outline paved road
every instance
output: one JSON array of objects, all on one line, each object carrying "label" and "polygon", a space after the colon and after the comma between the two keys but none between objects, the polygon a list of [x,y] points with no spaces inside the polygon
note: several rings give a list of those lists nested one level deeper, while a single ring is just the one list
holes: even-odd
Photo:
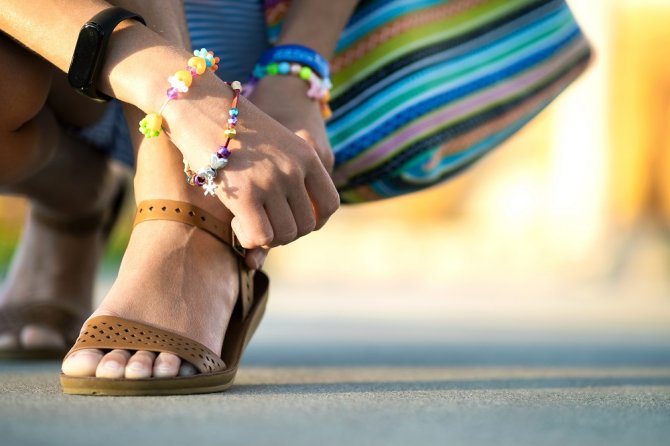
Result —
[{"label": "paved road", "polygon": [[[542,308],[524,304],[528,318],[509,322],[503,309],[496,310],[497,318],[486,318],[487,305],[464,308],[449,304],[446,312],[426,311],[436,300],[412,301],[411,306],[393,305],[394,310],[372,312],[376,303],[360,303],[354,313],[343,310],[340,299],[331,299],[322,292],[318,306],[310,307],[310,300],[279,289],[281,304],[271,307],[268,318],[247,353],[235,387],[225,394],[180,397],[108,398],[65,396],[59,392],[56,363],[0,364],[0,442],[1,446],[121,444],[172,445],[220,444],[231,445],[514,445],[666,445],[670,436],[670,337],[662,324],[668,305],[654,301],[647,310],[612,300],[610,316],[589,317],[596,331],[578,323],[580,315],[564,309],[564,303],[543,300]],[[578,306],[584,311],[590,307],[586,300]],[[473,330],[474,319],[485,321]],[[571,320],[570,330],[558,330]]]}]

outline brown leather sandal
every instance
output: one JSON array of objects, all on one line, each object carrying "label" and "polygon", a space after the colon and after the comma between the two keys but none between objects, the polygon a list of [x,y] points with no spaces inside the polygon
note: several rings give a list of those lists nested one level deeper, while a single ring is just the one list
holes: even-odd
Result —
[{"label": "brown leather sandal", "polygon": [[[73,344],[79,335],[79,329],[86,319],[86,313],[70,307],[66,303],[58,301],[45,301],[10,304],[0,307],[0,334],[12,334],[18,338],[22,329],[30,325],[50,328],[61,335],[67,345]],[[108,207],[103,211],[94,213],[66,221],[58,220],[36,209],[31,209],[31,216],[42,224],[56,231],[76,237],[86,237],[102,229],[103,239],[107,240],[121,211],[123,203],[127,190],[127,178],[119,173],[118,189]],[[18,346],[0,349],[0,360],[62,360],[68,352],[68,348],[48,347],[28,347]]]},{"label": "brown leather sandal", "polygon": [[136,215],[135,224],[151,220],[171,220],[195,226],[206,231],[224,243],[229,244],[237,255],[240,275],[240,292],[236,306],[225,334],[221,353],[218,355],[199,343],[183,336],[142,323],[116,317],[100,316],[89,320],[68,355],[80,350],[93,348],[105,350],[122,349],[172,353],[191,364],[200,372],[196,375],[170,378],[114,379],[91,377],[72,377],[61,373],[60,378],[64,393],[87,395],[156,395],[189,394],[219,392],[228,389],[233,383],[243,351],[253,335],[261,320],[267,304],[269,281],[266,275],[260,271],[249,270],[244,261],[245,251],[237,242],[230,227],[203,210],[188,203],[169,200],[150,200],[140,203]]}]

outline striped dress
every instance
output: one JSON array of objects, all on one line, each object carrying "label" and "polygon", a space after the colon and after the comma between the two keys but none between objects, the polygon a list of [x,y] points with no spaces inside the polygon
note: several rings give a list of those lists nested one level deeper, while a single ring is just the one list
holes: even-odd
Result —
[{"label": "striped dress", "polygon": [[[541,111],[585,69],[591,54],[589,46],[564,0],[363,0],[341,36],[332,65],[334,86],[331,104],[333,115],[327,126],[336,161],[335,180],[344,202],[364,202],[417,191],[443,181],[463,171],[515,133]],[[287,8],[287,1],[266,0],[270,38],[276,37]]]},{"label": "striped dress", "polygon": [[[585,69],[591,54],[589,46],[564,0],[362,0],[340,38],[332,64],[334,85],[331,104],[333,116],[326,125],[336,159],[334,179],[344,202],[366,202],[421,190],[450,178],[469,167],[515,133],[540,112]],[[246,79],[258,57],[277,36],[290,1],[283,0],[187,0],[184,7],[193,45],[225,52],[218,74],[225,79]]]}]

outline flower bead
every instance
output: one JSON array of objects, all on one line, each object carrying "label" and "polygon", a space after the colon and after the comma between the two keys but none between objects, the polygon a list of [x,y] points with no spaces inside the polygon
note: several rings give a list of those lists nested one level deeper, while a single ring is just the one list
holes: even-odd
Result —
[{"label": "flower bead", "polygon": [[193,77],[190,71],[186,70],[178,70],[174,75],[175,78],[183,82],[188,87],[190,87],[192,83],[193,79]]},{"label": "flower bead", "polygon": [[218,68],[218,63],[220,62],[220,58],[214,56],[214,52],[210,51],[207,53],[206,62],[208,67],[210,67],[211,71],[215,73]]},{"label": "flower bead", "polygon": [[191,67],[195,68],[196,72],[197,75],[201,75],[206,71],[207,67],[207,65],[206,60],[201,57],[195,56],[189,59],[187,63],[188,66]]},{"label": "flower bead", "polygon": [[202,48],[199,50],[194,50],[193,55],[199,57],[200,57],[206,60],[206,55],[207,57],[208,52],[206,48]]},{"label": "flower bead", "polygon": [[140,122],[139,131],[148,138],[155,137],[159,135],[161,130],[162,124],[162,116],[157,113],[150,113],[143,118]]},{"label": "flower bead", "polygon": [[206,48],[202,48],[199,50],[194,50],[193,54],[197,57],[201,57],[206,63],[207,67],[211,69],[214,73],[218,68],[218,63],[220,62],[220,58],[214,56],[214,53],[211,51],[207,51]]}]

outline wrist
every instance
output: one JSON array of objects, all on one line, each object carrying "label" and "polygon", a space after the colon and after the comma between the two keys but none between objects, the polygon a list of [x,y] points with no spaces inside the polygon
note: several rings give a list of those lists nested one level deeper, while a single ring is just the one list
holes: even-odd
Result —
[{"label": "wrist", "polygon": [[113,33],[100,77],[99,84],[101,90],[123,102],[131,104],[146,112],[150,110],[159,108],[164,97],[167,83],[167,77],[179,69],[183,68],[190,55],[187,51],[171,46],[160,36],[143,25],[131,22],[124,22]]},{"label": "wrist", "polygon": [[[194,81],[188,92],[184,97],[170,102],[163,112],[165,130],[169,133],[171,128],[180,127],[183,123],[191,126],[196,122],[198,127],[205,127],[210,124],[220,127],[227,121],[229,106],[234,95],[233,90],[213,73],[207,72]],[[169,85],[166,78],[173,73],[169,72],[157,81],[158,85],[157,97],[151,102],[158,105],[154,111],[158,110],[163,103]]]},{"label": "wrist", "polygon": [[[245,90],[245,94],[250,95],[262,80],[266,79],[279,78],[293,79],[289,82],[285,82],[287,86],[294,86],[294,92],[297,87],[296,80],[303,84],[302,96],[308,98],[319,105],[323,119],[329,119],[332,113],[328,104],[332,85],[330,78],[330,68],[329,63],[323,56],[312,49],[301,45],[278,45],[267,50],[261,57],[255,67],[251,78]],[[306,83],[307,89],[303,87]]]}]

